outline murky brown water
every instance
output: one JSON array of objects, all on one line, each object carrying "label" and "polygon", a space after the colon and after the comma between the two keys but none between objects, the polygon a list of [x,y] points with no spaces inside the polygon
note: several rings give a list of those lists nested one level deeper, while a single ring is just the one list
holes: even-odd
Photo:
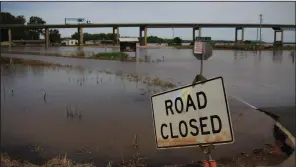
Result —
[{"label": "murky brown water", "polygon": [[[192,148],[157,150],[155,143],[149,90],[162,91],[164,88],[150,86],[144,83],[132,81],[110,74],[97,72],[101,70],[131,72],[156,76],[181,84],[191,82],[198,69],[198,61],[189,56],[191,50],[177,50],[162,54],[165,50],[150,50],[166,57],[165,61],[160,63],[137,63],[117,62],[38,56],[20,55],[6,55],[6,56],[30,58],[44,60],[57,63],[79,65],[85,67],[84,70],[65,68],[39,67],[30,67],[22,65],[14,65],[10,68],[1,67],[1,129],[1,146],[8,152],[14,152],[16,149],[19,156],[29,158],[29,145],[36,144],[43,148],[45,152],[43,156],[47,158],[61,154],[67,153],[69,157],[79,161],[93,161],[99,165],[106,165],[109,160],[121,161],[122,155],[126,160],[135,154],[133,143],[134,134],[138,134],[139,152],[143,155],[149,157],[148,162],[152,164],[174,164],[189,163],[194,160],[200,160],[205,158],[198,148]],[[209,61],[205,62],[205,75],[211,77],[219,75],[224,76],[227,94],[241,97],[262,106],[283,105],[290,105],[295,99],[294,91],[295,79],[294,71],[295,65],[289,54],[284,52],[282,56],[276,57],[276,62],[270,52],[264,52],[260,55],[254,55],[250,52],[234,53],[230,51],[215,51],[214,55]],[[216,158],[234,155],[241,152],[247,152],[260,147],[265,143],[273,143],[272,130],[273,120],[262,113],[253,110],[229,96],[230,113],[232,117],[235,139],[235,144],[218,146],[213,156]],[[69,114],[70,106],[73,116]]]},{"label": "murky brown water", "polygon": [[[212,57],[208,60],[204,62],[204,75],[209,78],[219,76],[223,76],[226,83],[228,94],[238,97],[258,107],[290,106],[295,104],[295,53],[293,56],[290,51],[265,51],[259,52],[247,51],[215,50]],[[200,69],[200,64],[198,60],[192,56],[192,49],[145,49],[137,48],[137,55],[143,59],[147,54],[151,59],[155,61],[164,59],[164,62],[138,63],[116,62],[93,60],[70,59],[59,57],[32,56],[14,55],[10,54],[9,56],[27,58],[41,60],[45,60],[50,62],[75,65],[103,70],[132,72],[141,73],[162,78],[163,79],[172,81],[175,83],[187,84],[191,82]],[[36,52],[41,51],[54,53],[69,52],[73,53],[79,49],[75,47],[54,47],[46,50],[41,48],[32,47],[30,48],[13,48],[12,50]],[[82,49],[87,53],[90,52],[104,52],[105,48],[86,47]],[[107,48],[108,52],[119,48]],[[133,56],[134,53],[129,53]]]}]

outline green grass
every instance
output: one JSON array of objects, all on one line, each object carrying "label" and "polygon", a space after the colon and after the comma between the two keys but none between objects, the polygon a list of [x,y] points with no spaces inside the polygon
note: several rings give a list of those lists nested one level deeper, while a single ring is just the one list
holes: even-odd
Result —
[{"label": "green grass", "polygon": [[98,53],[93,56],[93,58],[103,59],[108,60],[127,60],[128,56],[128,54],[127,53],[117,52],[101,52],[103,53]]},{"label": "green grass", "polygon": [[137,61],[133,58],[129,58],[127,53],[117,52],[105,52],[101,53],[93,54],[93,56],[87,57],[86,56],[84,52],[79,52],[67,55],[66,55],[59,53],[49,53],[31,52],[13,51],[4,51],[1,53],[5,53],[22,54],[38,55],[49,56],[61,57],[74,58],[91,59],[109,60],[122,61]]}]

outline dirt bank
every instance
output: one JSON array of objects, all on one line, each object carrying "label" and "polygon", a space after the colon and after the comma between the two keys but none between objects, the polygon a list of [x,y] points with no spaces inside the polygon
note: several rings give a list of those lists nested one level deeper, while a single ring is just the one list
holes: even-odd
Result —
[{"label": "dirt bank", "polygon": [[[218,167],[237,167],[241,166],[248,167],[254,167],[262,165],[275,165],[279,164],[285,160],[287,156],[281,153],[273,152],[271,145],[266,145],[260,149],[255,149],[249,153],[242,153],[233,157],[227,157],[216,160]],[[1,165],[5,167],[52,167],[56,166],[63,167],[94,167],[95,165],[90,162],[82,164],[76,163],[66,157],[68,155],[56,157],[45,162],[41,165],[33,164],[29,162],[24,162],[19,159],[13,159],[8,155],[1,153]],[[111,166],[126,167],[133,167],[154,166],[151,164],[149,164],[149,156],[148,159],[139,156],[135,156],[134,158],[127,161],[123,161],[119,162],[110,161],[106,166],[111,167]],[[194,162],[186,164],[177,164],[163,165],[163,167],[193,167],[191,166],[201,167],[201,162]]]}]

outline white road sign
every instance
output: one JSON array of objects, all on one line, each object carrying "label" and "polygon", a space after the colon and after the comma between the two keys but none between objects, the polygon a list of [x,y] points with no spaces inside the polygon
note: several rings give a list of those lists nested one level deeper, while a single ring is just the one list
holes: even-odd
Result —
[{"label": "white road sign", "polygon": [[212,45],[208,42],[199,41],[195,41],[194,44],[193,55],[199,60],[205,60],[209,59],[212,55],[212,51],[213,49]]},{"label": "white road sign", "polygon": [[202,54],[203,52],[203,42],[199,41],[196,41],[194,44],[194,54]]},{"label": "white road sign", "polygon": [[196,83],[194,87],[190,85],[182,87],[154,95],[151,97],[153,113],[155,133],[156,138],[157,148],[164,148],[181,147],[198,145],[221,144],[232,143],[234,140],[231,119],[226,96],[224,85],[222,76],[202,82]]}]

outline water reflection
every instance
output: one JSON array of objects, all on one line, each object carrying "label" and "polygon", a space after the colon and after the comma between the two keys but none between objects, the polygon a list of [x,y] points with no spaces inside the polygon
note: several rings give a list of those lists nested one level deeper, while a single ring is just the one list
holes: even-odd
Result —
[{"label": "water reflection", "polygon": [[260,63],[261,59],[262,51],[260,49],[258,56],[258,60]]},{"label": "water reflection", "polygon": [[242,51],[240,51],[240,59],[246,59],[247,57],[246,53]]},{"label": "water reflection", "polygon": [[238,55],[238,51],[236,50],[234,50],[233,54],[234,52],[234,60],[237,60]]},{"label": "water reflection", "polygon": [[281,63],[282,61],[283,51],[281,50],[275,50],[277,51],[273,51],[273,62],[277,62]]},{"label": "water reflection", "polygon": [[248,55],[246,52],[242,51],[235,50],[233,51],[234,53],[234,60],[237,60],[239,58],[241,60],[247,59]]},{"label": "water reflection", "polygon": [[292,58],[292,63],[296,62],[295,61],[295,55],[296,57],[295,52],[291,52],[290,54],[291,60]]}]

